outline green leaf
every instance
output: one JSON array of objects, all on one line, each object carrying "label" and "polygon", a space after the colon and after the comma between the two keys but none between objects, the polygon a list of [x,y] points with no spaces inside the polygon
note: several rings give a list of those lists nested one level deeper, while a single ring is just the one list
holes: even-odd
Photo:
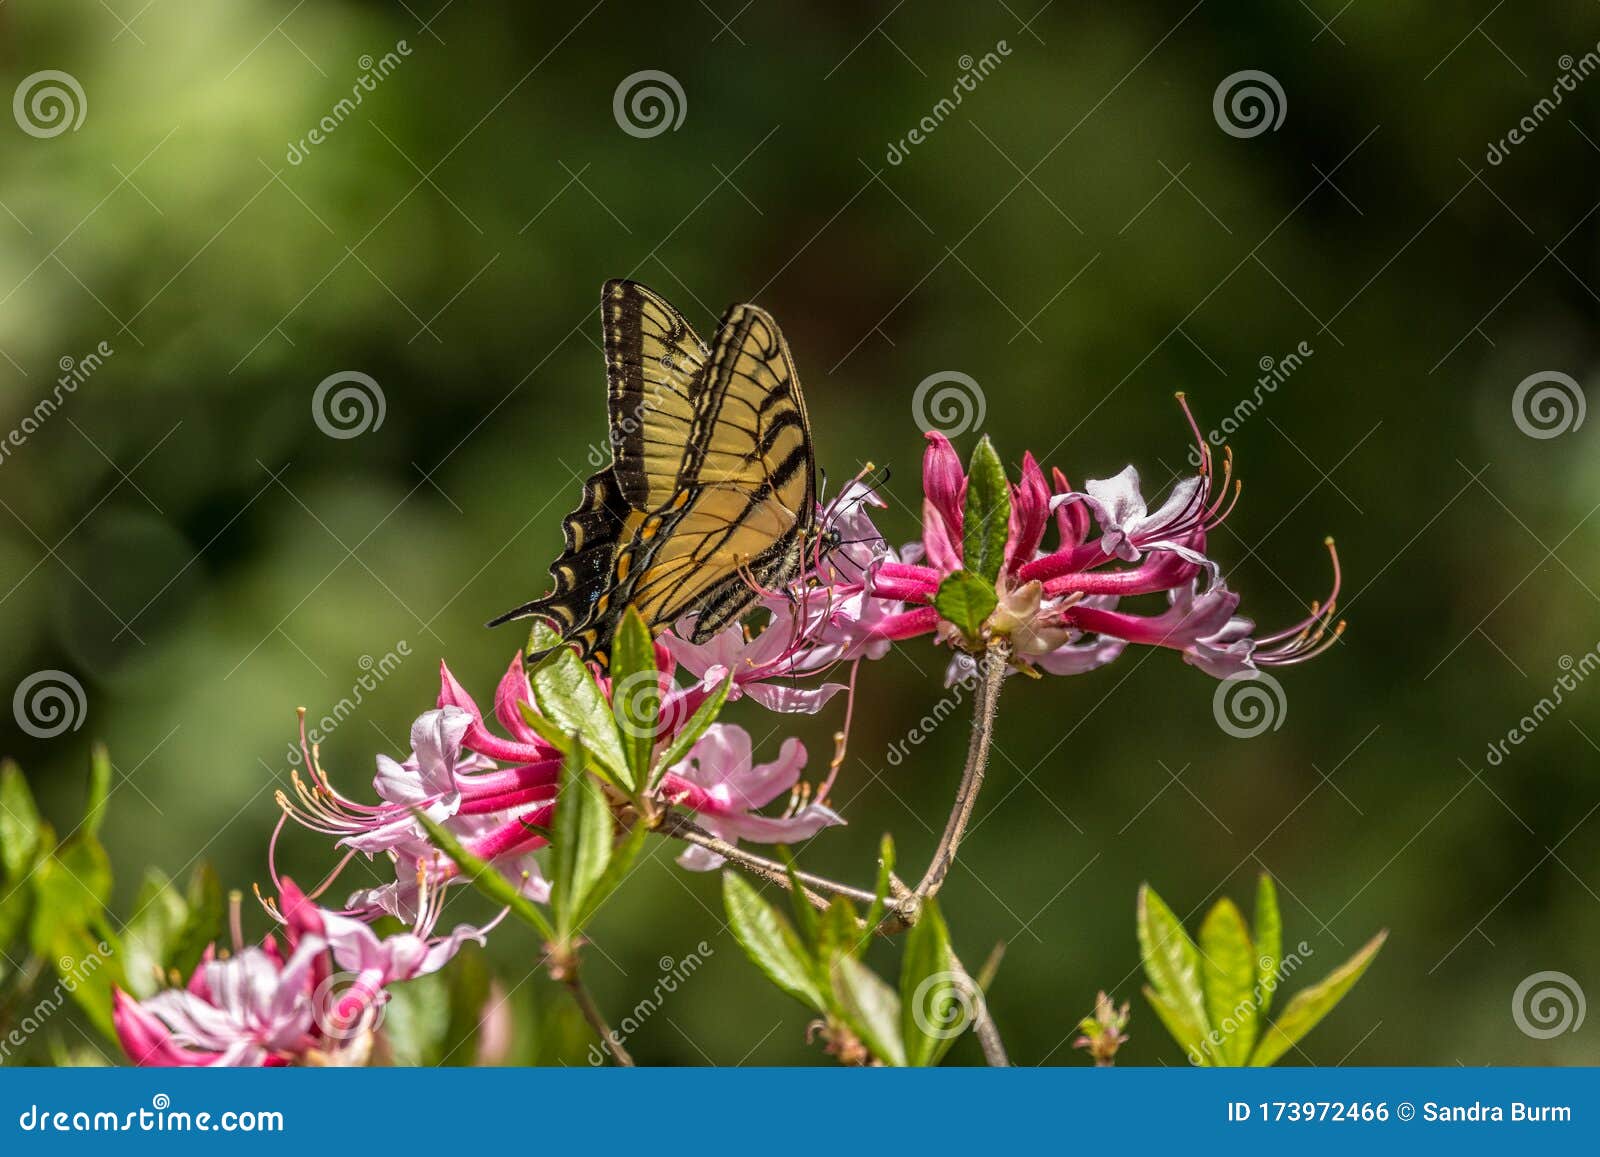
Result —
[{"label": "green leaf", "polygon": [[963,560],[965,568],[994,586],[1002,567],[1005,548],[1009,532],[1010,490],[1005,470],[989,439],[986,435],[975,448],[969,464],[963,528]]},{"label": "green leaf", "polygon": [[901,1026],[907,1064],[919,1067],[935,1063],[946,1043],[970,1025],[969,1009],[978,996],[971,981],[953,967],[947,926],[934,900],[927,901],[915,925],[908,931],[900,978]]},{"label": "green leaf", "polygon": [[126,979],[120,966],[118,946],[99,936],[84,925],[59,924],[47,951],[62,989],[70,993],[98,1030],[109,1040],[118,1040],[112,1021],[112,986],[127,988]]},{"label": "green leaf", "polygon": [[436,972],[389,988],[390,998],[383,1010],[382,1032],[389,1045],[394,1065],[407,1067],[436,1066],[442,1062],[446,1049],[451,1016],[449,987],[445,974]]},{"label": "green leaf", "polygon": [[1362,976],[1386,940],[1387,930],[1378,933],[1347,961],[1318,983],[1296,994],[1273,1023],[1266,1028],[1250,1060],[1252,1066],[1264,1067],[1272,1064],[1290,1048],[1299,1042],[1329,1012],[1333,1009]]},{"label": "green leaf", "polygon": [[547,940],[555,940],[555,931],[545,913],[497,870],[465,849],[457,839],[441,825],[418,810],[413,810],[412,815],[428,834],[433,843],[460,868],[463,876],[488,898],[511,909],[512,913],[534,928]]},{"label": "green leaf", "polygon": [[895,847],[891,836],[887,832],[881,837],[877,877],[873,901],[864,920],[868,932],[874,931],[880,923],[887,908],[887,900],[895,864]]},{"label": "green leaf", "polygon": [[625,838],[611,850],[610,858],[603,874],[587,893],[579,911],[578,927],[586,926],[599,909],[624,881],[636,860],[649,833],[649,828],[643,823],[635,823]]},{"label": "green leaf", "polygon": [[3,880],[14,887],[33,866],[39,847],[40,817],[26,781],[17,765],[8,760],[0,763],[0,866],[3,870]]},{"label": "green leaf", "polygon": [[187,918],[168,947],[165,962],[167,968],[186,976],[199,964],[207,945],[220,938],[223,932],[227,914],[225,894],[219,877],[210,863],[202,862],[191,873],[185,895],[188,911]]},{"label": "green leaf", "polygon": [[996,608],[998,600],[993,580],[987,581],[967,569],[949,574],[942,580],[934,597],[934,606],[941,618],[959,628],[968,638],[977,638],[981,632],[982,625]]},{"label": "green leaf", "polygon": [[894,989],[858,960],[845,955],[835,963],[833,971],[833,991],[838,1013],[876,1058],[890,1065],[902,1067],[907,1063],[906,1051],[900,1036],[901,1002]]},{"label": "green leaf", "polygon": [[1254,913],[1255,944],[1257,953],[1257,983],[1260,1013],[1264,1016],[1270,1008],[1275,990],[1281,982],[1280,976],[1282,927],[1275,886],[1269,874],[1262,872],[1259,878]]},{"label": "green leaf", "polygon": [[1199,974],[1199,952],[1177,918],[1147,883],[1138,890],[1137,929],[1144,969],[1159,1000],[1152,999],[1162,1020],[1180,1047],[1193,1056],[1200,1050],[1209,1028]]},{"label": "green leaf", "polygon": [[112,782],[112,767],[105,745],[97,742],[91,747],[90,773],[85,814],[82,824],[82,830],[91,837],[97,837],[103,822]]},{"label": "green leaf", "polygon": [[131,992],[141,999],[171,985],[167,961],[171,945],[188,919],[189,906],[160,869],[149,867],[135,898],[134,915],[123,928],[123,964]]},{"label": "green leaf", "polygon": [[805,943],[815,948],[818,942],[819,922],[817,911],[808,900],[790,849],[785,845],[779,845],[777,850],[784,864],[790,886],[789,896],[801,937]]},{"label": "green leaf", "polygon": [[36,901],[31,942],[35,955],[47,955],[63,934],[82,931],[100,920],[112,886],[112,869],[105,851],[96,839],[81,832],[38,864],[32,877]]},{"label": "green leaf", "polygon": [[1257,1009],[1253,990],[1256,977],[1255,950],[1243,917],[1232,900],[1223,897],[1210,909],[1200,928],[1201,977],[1209,1023],[1221,1039],[1214,1055],[1215,1063],[1227,1066],[1241,1066],[1247,1063],[1257,1035]]},{"label": "green leaf", "polygon": [[1178,1043],[1192,1064],[1203,1065],[1211,1064],[1211,1055],[1205,1048],[1205,1035],[1208,1030],[1198,1028],[1187,1013],[1179,1008],[1174,1002],[1147,984],[1142,987],[1143,994],[1174,1041]]},{"label": "green leaf", "polygon": [[636,609],[628,606],[615,632],[611,657],[612,707],[633,785],[649,784],[653,753],[660,719],[660,686],[654,646],[650,630]]},{"label": "green leaf", "polygon": [[563,760],[562,777],[551,838],[550,881],[550,902],[560,943],[570,944],[581,929],[579,918],[589,893],[603,875],[610,857],[613,831],[612,815],[601,787],[584,769],[581,757]]},{"label": "green leaf", "polygon": [[530,681],[539,713],[549,723],[566,735],[579,737],[603,774],[616,785],[631,793],[635,789],[615,719],[593,676],[570,648],[560,647],[538,664],[530,674]]},{"label": "green leaf", "polygon": [[657,760],[649,784],[652,789],[666,771],[685,757],[694,744],[716,719],[722,708],[732,686],[731,672],[713,693],[706,699],[667,745]]},{"label": "green leaf", "polygon": [[562,645],[564,641],[560,633],[553,629],[549,622],[542,618],[535,617],[532,621],[528,641],[524,651],[527,657],[536,661],[541,658],[548,652]]},{"label": "green leaf", "polygon": [[751,885],[731,871],[724,872],[724,899],[731,930],[753,963],[778,987],[819,1012],[827,1012],[825,999],[815,980],[807,951],[790,923],[764,901]]},{"label": "green leaf", "polygon": [[859,925],[854,905],[845,897],[835,896],[820,917],[818,931],[818,958],[824,968],[830,970],[834,961],[839,958],[859,956],[871,937],[871,932],[863,930]]}]

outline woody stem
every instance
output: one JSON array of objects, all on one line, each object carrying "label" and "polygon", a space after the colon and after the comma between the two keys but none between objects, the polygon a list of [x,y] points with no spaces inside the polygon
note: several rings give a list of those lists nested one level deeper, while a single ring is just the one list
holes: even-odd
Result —
[{"label": "woody stem", "polygon": [[962,777],[946,827],[925,874],[913,891],[916,900],[925,900],[937,894],[954,862],[959,845],[970,822],[986,771],[991,747],[998,697],[1008,666],[1010,646],[1008,641],[996,639],[990,643],[979,660],[979,680],[974,705],[973,728]]}]

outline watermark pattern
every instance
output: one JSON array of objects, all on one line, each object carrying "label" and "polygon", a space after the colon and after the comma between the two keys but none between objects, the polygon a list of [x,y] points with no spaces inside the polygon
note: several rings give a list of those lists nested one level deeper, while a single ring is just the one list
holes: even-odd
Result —
[{"label": "watermark pattern", "polygon": [[[688,699],[684,695],[669,699],[661,694],[662,675],[653,667],[633,672],[614,685],[612,697],[612,710],[619,729],[626,736],[633,739],[652,739],[659,733],[675,734],[688,720]],[[650,710],[654,699],[655,710]]]},{"label": "watermark pattern", "polygon": [[1513,393],[1511,405],[1513,420],[1520,431],[1532,439],[1547,440],[1578,429],[1586,417],[1586,397],[1580,384],[1569,375],[1559,371],[1547,370],[1532,374],[1519,383]]},{"label": "watermark pattern", "polygon": [[649,394],[643,397],[631,413],[622,415],[609,424],[606,444],[591,443],[586,456],[591,468],[598,469],[614,459],[616,448],[632,435],[644,427],[647,415],[660,408],[663,397],[671,384],[674,393],[687,396],[695,374],[694,367],[677,364],[671,352],[660,354],[659,364],[668,377],[656,380]]},{"label": "watermark pattern", "polygon": [[1535,1039],[1550,1039],[1568,1032],[1576,1032],[1581,1028],[1586,1012],[1585,993],[1575,978],[1563,972],[1548,970],[1532,974],[1522,980],[1513,993],[1511,1005],[1513,1022],[1524,1034]]},{"label": "watermark pattern", "polygon": [[1562,655],[1556,663],[1564,673],[1552,685],[1550,694],[1542,697],[1508,730],[1503,738],[1497,738],[1489,743],[1484,757],[1490,766],[1500,766],[1508,755],[1510,747],[1519,746],[1564,702],[1564,693],[1575,691],[1590,673],[1600,668],[1600,643],[1576,660],[1570,655]]},{"label": "watermark pattern", "polygon": [[357,61],[361,73],[351,87],[351,95],[336,102],[301,139],[287,143],[286,159],[291,166],[298,166],[307,158],[314,147],[323,143],[335,132],[363,101],[365,95],[376,91],[381,82],[389,77],[413,51],[405,39],[397,40],[393,49],[376,59],[371,54],[364,54]]},{"label": "watermark pattern", "polygon": [[923,379],[914,390],[912,401],[913,417],[919,429],[939,432],[953,438],[982,426],[986,414],[986,398],[981,386],[972,376],[959,371],[948,370],[937,372]]},{"label": "watermark pattern", "polygon": [[156,1093],[151,1100],[151,1107],[123,1112],[111,1111],[57,1110],[32,1104],[18,1115],[18,1127],[25,1132],[85,1133],[90,1132],[272,1132],[285,1132],[284,1114],[280,1111],[225,1110],[218,1114],[171,1109],[171,1097],[164,1093]]},{"label": "watermark pattern", "polygon": [[79,81],[67,72],[50,69],[32,73],[21,81],[14,93],[13,110],[16,123],[28,135],[42,139],[54,138],[70,130],[75,132],[82,125],[87,113],[86,95]]},{"label": "watermark pattern", "polygon": [[975,668],[950,687],[942,697],[911,727],[903,738],[892,743],[886,751],[886,762],[893,767],[898,767],[908,756],[912,747],[920,746],[942,723],[957,711],[979,681]]},{"label": "watermark pattern", "polygon": [[977,1020],[984,1008],[984,997],[973,980],[962,971],[941,971],[927,976],[916,986],[911,999],[914,1022],[923,1033],[935,1039],[948,1040],[961,1035]]},{"label": "watermark pattern", "polygon": [[[1219,424],[1206,432],[1205,439],[1212,447],[1220,447],[1250,419],[1262,406],[1316,351],[1307,341],[1302,340],[1289,352],[1277,358],[1264,354],[1257,363],[1261,373],[1250,396],[1241,398]],[[1199,446],[1192,446],[1189,453],[1190,464],[1198,468],[1202,463],[1202,454]]]},{"label": "watermark pattern", "polygon": [[1308,942],[1301,940],[1293,950],[1281,956],[1275,966],[1270,957],[1262,957],[1258,962],[1260,971],[1272,970],[1259,978],[1249,994],[1241,999],[1210,1030],[1205,1038],[1187,1051],[1191,1064],[1202,1066],[1221,1049],[1225,1042],[1241,1029],[1260,1020],[1260,1006],[1308,960],[1315,954]]},{"label": "watermark pattern", "polygon": [[330,974],[315,989],[312,996],[312,1014],[315,1024],[328,1039],[341,1042],[350,1042],[367,1036],[380,1027],[387,1012],[387,1001],[380,998],[382,990],[374,986],[371,980],[356,972],[341,971]]},{"label": "watermark pattern", "polygon": [[1280,728],[1287,714],[1287,698],[1281,683],[1268,672],[1256,670],[1236,673],[1218,682],[1213,697],[1213,713],[1219,728],[1234,738],[1249,739]]},{"label": "watermark pattern", "polygon": [[613,112],[616,123],[628,135],[642,139],[648,139],[679,128],[686,117],[687,101],[685,92],[675,77],[660,70],[641,70],[624,78],[613,93]]},{"label": "watermark pattern", "polygon": [[[667,996],[671,995],[713,955],[715,950],[706,940],[700,940],[692,951],[680,959],[665,954],[657,962],[661,973],[650,994],[639,1001],[610,1031],[610,1041],[619,1047],[661,1008]],[[590,1064],[597,1067],[606,1063],[609,1053],[597,1042],[590,1047],[587,1057]]]},{"label": "watermark pattern", "polygon": [[1563,101],[1565,95],[1576,91],[1578,84],[1600,69],[1600,42],[1595,47],[1576,60],[1569,54],[1562,55],[1557,62],[1562,71],[1550,89],[1551,95],[1540,99],[1518,121],[1516,125],[1497,141],[1490,141],[1484,158],[1492,166],[1497,166],[1506,159],[1511,149],[1527,140]]},{"label": "watermark pattern", "polygon": [[923,143],[932,135],[963,101],[964,95],[972,93],[1012,52],[1006,40],[998,40],[994,48],[975,60],[971,54],[963,54],[957,61],[961,74],[951,88],[950,96],[941,98],[901,140],[889,142],[885,159],[892,166],[897,166],[905,160],[912,148]]},{"label": "watermark pattern", "polygon": [[351,439],[381,427],[386,414],[386,400],[383,390],[375,379],[360,371],[347,370],[332,374],[319,383],[313,394],[311,408],[315,424],[328,437],[343,440]]},{"label": "watermark pattern", "polygon": [[30,1008],[22,1012],[16,1022],[0,1040],[0,1063],[9,1058],[13,1051],[24,1046],[65,1003],[69,996],[111,958],[114,949],[101,940],[90,955],[80,960],[65,955],[57,961],[58,980],[51,990]]},{"label": "watermark pattern", "polygon": [[61,372],[51,393],[40,400],[0,442],[0,465],[16,450],[22,447],[62,405],[66,398],[75,393],[78,387],[88,380],[115,351],[108,341],[101,341],[94,349],[78,358],[63,356],[57,364]]},{"label": "watermark pattern", "polygon": [[[353,684],[348,694],[340,699],[325,715],[306,728],[306,738],[309,744],[316,745],[323,742],[362,705],[367,694],[375,691],[400,665],[412,652],[408,641],[403,639],[376,661],[371,655],[362,655],[357,664],[363,673]],[[303,757],[298,742],[289,744],[287,755],[289,766],[294,767],[301,763]]]},{"label": "watermark pattern", "polygon": [[18,725],[26,734],[39,739],[50,739],[80,728],[87,714],[86,696],[81,683],[69,673],[58,669],[45,669],[29,675],[17,687],[13,696],[13,714]]},{"label": "watermark pattern", "polygon": [[1242,139],[1253,138],[1270,130],[1275,131],[1283,124],[1287,110],[1287,98],[1281,85],[1271,74],[1258,70],[1243,70],[1229,75],[1221,81],[1214,92],[1213,113],[1217,124],[1227,134]]}]

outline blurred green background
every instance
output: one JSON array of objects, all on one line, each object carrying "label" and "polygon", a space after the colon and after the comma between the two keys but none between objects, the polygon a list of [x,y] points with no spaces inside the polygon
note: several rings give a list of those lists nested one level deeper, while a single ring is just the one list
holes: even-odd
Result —
[{"label": "blurred green background", "polygon": [[[1262,360],[1313,351],[1230,437],[1246,490],[1212,550],[1264,626],[1293,621],[1326,587],[1325,533],[1340,541],[1351,630],[1331,655],[1281,674],[1287,705],[1277,730],[1237,740],[1213,720],[1213,682],[1168,654],[1135,652],[1089,676],[1007,685],[993,773],[945,898],[957,948],[969,961],[1009,945],[990,1005],[1019,1063],[1085,1064],[1067,1043],[1100,987],[1135,1003],[1128,1064],[1184,1063],[1138,994],[1133,895],[1147,879],[1190,921],[1219,893],[1247,901],[1260,870],[1279,879],[1289,940],[1310,943],[1309,978],[1327,972],[1381,926],[1392,938],[1365,981],[1289,1061],[1320,1064],[1597,1063],[1596,1028],[1539,1040],[1518,1031],[1509,1004],[1523,977],[1556,969],[1600,995],[1599,683],[1583,686],[1496,766],[1485,754],[1600,638],[1597,421],[1535,439],[1513,421],[1513,391],[1537,371],[1594,380],[1600,80],[1581,81],[1496,165],[1485,156],[1600,38],[1595,6],[1305,3],[799,4],[776,0],[548,5],[13,0],[0,9],[0,97],[47,68],[75,77],[87,102],[81,126],[48,138],[0,124],[0,434],[13,429],[102,341],[114,352],[0,462],[0,692],[58,668],[86,689],[81,727],[41,741],[0,712],[0,751],[19,759],[52,816],[71,824],[92,737],[108,741],[120,775],[106,832],[125,904],[145,864],[177,872],[203,853],[238,887],[260,880],[298,705],[325,712],[403,640],[411,654],[326,742],[326,765],[354,792],[433,698],[441,656],[484,702],[519,639],[482,622],[539,591],[605,419],[596,296],[606,277],[630,275],[665,292],[707,333],[727,302],[755,299],[783,322],[806,386],[820,461],[837,480],[869,459],[894,469],[882,529],[896,542],[914,537],[921,438],[910,399],[929,374],[959,370],[982,386],[987,431],[1013,463],[1027,447],[1080,482],[1137,463],[1152,489],[1182,470],[1189,441],[1171,393],[1185,389],[1207,428],[1255,393]],[[665,849],[598,921],[591,981],[616,1018],[703,939],[714,955],[627,1043],[649,1063],[808,1063],[804,1011],[761,981],[723,930],[717,878],[676,870]],[[885,829],[914,867],[931,851],[959,774],[966,724],[949,722],[899,767],[886,754],[940,695],[945,656],[922,639],[863,669],[855,733],[834,800],[850,821],[802,850],[805,867],[865,882]],[[370,374],[385,398],[382,425],[339,440],[313,422],[312,391],[340,370]],[[1222,131],[1212,101],[1223,79],[1246,69],[1270,73],[1285,94],[1283,124],[1249,137]],[[623,131],[613,95],[640,70],[666,71],[683,90],[681,125],[647,138]],[[539,976],[520,987],[549,1008],[547,1056],[582,1064],[587,1043]],[[991,51],[1000,62],[897,164],[887,154]],[[489,954],[509,988],[524,980],[537,946],[508,928]],[[333,861],[321,841],[291,837],[283,865],[309,879]],[[839,712],[791,722],[824,766]],[[332,111],[389,52],[395,63],[347,116]],[[775,752],[770,718],[744,703],[731,711]],[[291,147],[331,114],[337,127],[291,162]]]}]

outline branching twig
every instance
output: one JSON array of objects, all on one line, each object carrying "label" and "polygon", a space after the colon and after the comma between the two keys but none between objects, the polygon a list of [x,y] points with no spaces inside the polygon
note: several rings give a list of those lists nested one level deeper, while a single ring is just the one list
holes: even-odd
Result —
[{"label": "branching twig", "polygon": [[[730,863],[787,890],[791,887],[786,866],[779,861],[756,855],[716,837],[680,813],[668,812],[663,816],[657,832],[698,846],[723,857]],[[796,871],[795,876],[802,884],[804,898],[816,908],[825,909],[830,901],[818,892],[844,896],[862,903],[870,904],[876,899],[872,892],[834,881],[811,873]]]},{"label": "branching twig", "polygon": [[954,861],[958,846],[970,821],[986,770],[991,744],[998,696],[1007,670],[1010,651],[1009,643],[997,639],[991,643],[979,659],[979,680],[974,705],[973,729],[961,782],[943,835],[926,872],[913,892],[919,901],[936,895]]}]

